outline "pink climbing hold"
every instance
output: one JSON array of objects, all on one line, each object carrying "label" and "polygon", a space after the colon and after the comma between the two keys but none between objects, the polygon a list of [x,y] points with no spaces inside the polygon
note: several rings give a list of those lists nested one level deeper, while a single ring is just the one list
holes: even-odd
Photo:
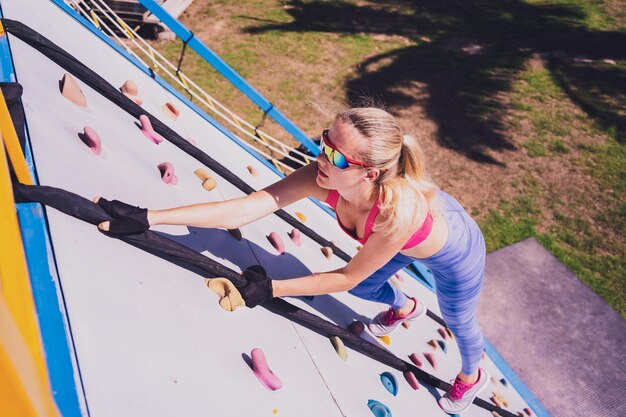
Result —
[{"label": "pink climbing hold", "polygon": [[423,354],[425,358],[436,371],[437,368],[437,362],[436,358],[434,354],[429,352],[428,352],[423,353]]},{"label": "pink climbing hold", "polygon": [[299,247],[301,246],[301,233],[299,230],[299,229],[294,228],[289,234],[290,237],[293,242]]},{"label": "pink climbing hold", "polygon": [[166,102],[164,106],[163,105],[163,109],[168,116],[174,120],[175,120],[179,117],[180,113],[180,111],[174,104],[170,102]]},{"label": "pink climbing hold", "polygon": [[409,371],[404,371],[404,376],[407,382],[414,390],[418,390],[419,388],[419,384],[417,379],[413,372]]},{"label": "pink climbing hold", "polygon": [[169,162],[164,162],[156,166],[160,172],[163,182],[167,184],[174,185],[178,184],[178,179],[174,173],[174,166]]},{"label": "pink climbing hold", "polygon": [[90,127],[85,126],[83,133],[79,133],[79,137],[84,144],[88,146],[91,151],[96,155],[100,155],[102,150],[101,145],[101,140],[98,134],[95,130]]},{"label": "pink climbing hold", "polygon": [[131,80],[127,80],[120,88],[120,91],[127,97],[138,105],[142,105],[143,101],[138,95],[138,90],[137,86],[135,82]]},{"label": "pink climbing hold", "polygon": [[411,353],[413,354],[409,355],[409,359],[419,368],[421,368],[423,364],[421,360],[417,355],[416,353]]},{"label": "pink climbing hold", "polygon": [[273,391],[280,389],[283,385],[281,380],[277,376],[273,374],[268,365],[265,356],[263,352],[260,348],[254,348],[251,353],[251,357],[253,366],[253,372],[259,381],[267,388]]},{"label": "pink climbing hold", "polygon": [[69,73],[65,73],[62,79],[59,84],[62,95],[67,99],[73,103],[83,108],[87,108],[87,103],[86,98],[83,93],[78,83]]},{"label": "pink climbing hold", "polygon": [[276,232],[271,232],[267,237],[267,238],[272,245],[280,254],[284,254],[285,250],[285,246],[283,241],[279,234]]},{"label": "pink climbing hold", "polygon": [[362,322],[358,321],[354,321],[348,326],[348,330],[353,334],[356,336],[360,336],[363,332],[365,328],[364,324]]},{"label": "pink climbing hold", "polygon": [[140,128],[142,133],[151,141],[156,144],[160,144],[165,139],[154,130],[150,120],[147,115],[140,115],[139,119],[141,127]]}]

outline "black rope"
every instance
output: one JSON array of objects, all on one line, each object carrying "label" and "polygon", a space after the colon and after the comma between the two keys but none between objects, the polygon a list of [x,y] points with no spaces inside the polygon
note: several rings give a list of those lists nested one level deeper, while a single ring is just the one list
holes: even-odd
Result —
[{"label": "black rope", "polygon": [[[211,169],[247,195],[257,191],[230,171],[230,170],[190,143],[169,127],[123,94],[99,75],[61,48],[29,27],[18,21],[4,18],[0,20],[3,24],[6,31],[17,37],[75,76],[96,91],[129,114],[137,119],[142,115],[146,115],[150,120],[155,131],[182,150]],[[346,262],[350,261],[351,257],[335,245],[301,222],[282,209],[278,209],[275,214],[293,227],[297,228],[304,234],[321,245],[330,247],[335,255]],[[428,309],[427,315],[442,326],[447,327],[443,319]]]},{"label": "black rope", "polygon": [[[426,385],[446,391],[450,388],[449,384],[426,372],[412,364],[399,358],[389,351],[356,335],[341,327],[305,310],[291,304],[283,299],[275,298],[261,306],[266,309],[325,337],[338,336],[347,347],[401,372],[411,371],[419,381]],[[244,286],[248,282],[241,274],[181,244],[171,240],[155,232],[149,230],[140,234],[125,236],[107,234],[142,250],[170,261],[184,268],[206,277],[224,277],[232,281],[236,287]],[[14,182],[13,187],[16,203],[36,202],[56,209],[66,214],[94,225],[111,220],[110,216],[98,205],[78,195],[56,187],[29,185]],[[495,411],[503,417],[517,417],[513,414],[477,397],[473,404],[490,411]]]},{"label": "black rope", "polygon": [[187,39],[183,41],[183,45],[181,53],[179,57],[178,63],[176,71],[176,72],[177,77],[180,71],[181,67],[184,57],[186,49],[188,44],[194,36],[193,32],[190,31],[190,35]]}]

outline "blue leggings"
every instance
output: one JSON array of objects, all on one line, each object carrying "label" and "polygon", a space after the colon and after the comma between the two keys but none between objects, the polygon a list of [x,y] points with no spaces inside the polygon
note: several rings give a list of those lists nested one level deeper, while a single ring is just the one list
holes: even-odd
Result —
[{"label": "blue leggings", "polygon": [[[483,236],[478,226],[457,201],[445,192],[440,191],[438,195],[443,203],[443,213],[448,225],[449,233],[446,244],[438,253],[428,258],[418,260],[432,271],[436,284],[436,292],[439,306],[444,320],[455,335],[462,359],[462,371],[469,375],[477,371],[484,347],[484,339],[477,322],[476,311],[484,277],[486,249]],[[388,304],[394,309],[398,309],[406,303],[408,297],[387,281],[396,272],[416,260],[399,253],[389,262],[350,291],[354,295],[367,300]]]}]

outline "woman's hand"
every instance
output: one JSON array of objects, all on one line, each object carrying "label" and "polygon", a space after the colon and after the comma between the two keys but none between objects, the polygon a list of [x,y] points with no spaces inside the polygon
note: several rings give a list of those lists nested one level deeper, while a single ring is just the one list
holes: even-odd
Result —
[{"label": "woman's hand", "polygon": [[241,295],[244,300],[247,307],[252,308],[258,305],[260,305],[274,298],[273,291],[272,280],[268,278],[263,267],[256,265],[245,270],[242,274],[247,280],[248,282],[245,286],[238,288]]},{"label": "woman's hand", "polygon": [[140,234],[149,229],[150,225],[148,218],[148,210],[146,209],[130,205],[117,200],[108,201],[104,198],[96,197],[92,200],[106,211],[113,219],[110,221],[101,222],[98,226],[100,230],[109,232],[115,234],[127,235]]}]

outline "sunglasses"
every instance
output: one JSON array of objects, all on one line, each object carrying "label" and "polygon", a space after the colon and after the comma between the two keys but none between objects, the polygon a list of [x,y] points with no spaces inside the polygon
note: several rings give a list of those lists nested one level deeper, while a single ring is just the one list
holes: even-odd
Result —
[{"label": "sunglasses", "polygon": [[357,161],[349,158],[342,153],[333,145],[328,136],[328,128],[322,132],[320,144],[320,148],[322,153],[326,156],[327,160],[332,164],[342,170],[347,168],[351,165],[349,164],[367,167],[371,166],[361,162]]}]

